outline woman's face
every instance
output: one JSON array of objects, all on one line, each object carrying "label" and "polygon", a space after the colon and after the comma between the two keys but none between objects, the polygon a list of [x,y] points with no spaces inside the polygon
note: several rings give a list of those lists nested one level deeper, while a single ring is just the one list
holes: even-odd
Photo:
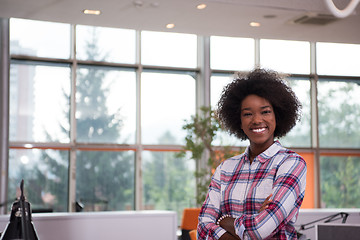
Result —
[{"label": "woman's face", "polygon": [[241,128],[246,134],[250,141],[250,145],[260,150],[264,151],[273,144],[274,140],[274,132],[276,127],[276,123],[275,114],[272,106],[269,101],[264,98],[260,97],[256,95],[249,95],[242,101],[241,108]]}]

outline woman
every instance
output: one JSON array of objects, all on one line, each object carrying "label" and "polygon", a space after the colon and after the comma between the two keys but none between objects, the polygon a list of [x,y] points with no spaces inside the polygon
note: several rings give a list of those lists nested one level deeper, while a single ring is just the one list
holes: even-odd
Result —
[{"label": "woman", "polygon": [[225,88],[218,104],[218,113],[220,121],[228,131],[243,140],[249,139],[250,144],[242,154],[223,161],[217,168],[211,180],[208,193],[200,213],[197,234],[197,239],[218,239],[222,240],[243,239],[297,239],[296,232],[294,226],[305,192],[306,174],[306,164],[303,158],[294,152],[282,147],[279,141],[274,139],[285,136],[295,125],[299,118],[301,105],[294,93],[280,77],[276,72],[257,69],[246,76],[236,79]]}]

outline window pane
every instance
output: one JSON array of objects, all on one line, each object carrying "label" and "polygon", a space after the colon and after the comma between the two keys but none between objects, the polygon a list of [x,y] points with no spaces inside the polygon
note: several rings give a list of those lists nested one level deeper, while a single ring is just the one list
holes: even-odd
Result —
[{"label": "window pane", "polygon": [[[142,98],[141,102],[142,106],[142,141],[146,144],[180,144],[184,143],[185,133],[182,127],[184,124],[184,120],[195,114],[195,80],[193,76],[185,74],[157,73],[148,72],[144,72],[142,75],[142,84],[141,88]],[[171,136],[171,141],[170,142],[166,136]]]},{"label": "window pane", "polygon": [[319,122],[319,138],[321,147],[348,148],[360,148],[360,98],[359,100],[360,92],[360,87],[359,82],[341,81],[332,81],[324,79],[320,79],[318,83],[318,100]]},{"label": "window pane", "polygon": [[136,110],[136,87],[135,72],[131,71],[125,71],[115,70],[111,68],[93,67],[80,67],[77,74],[76,111],[77,135],[77,142],[105,143],[126,143],[130,144],[135,142]]},{"label": "window pane", "polygon": [[287,146],[292,147],[311,147],[311,109],[310,86],[310,81],[307,79],[295,79],[293,78],[289,80],[289,84],[302,104],[302,115],[300,121],[296,125],[284,138],[280,139],[281,143]]},{"label": "window pane", "polygon": [[254,68],[255,60],[255,48],[254,50],[255,43],[254,39],[244,38],[220,37],[216,36],[212,36],[210,44],[211,68],[214,69],[244,71],[248,71]]},{"label": "window pane", "polygon": [[77,44],[77,59],[85,60],[104,61],[122,63],[127,63],[131,64],[135,63],[135,54],[136,34],[135,30],[130,30],[111,28],[98,27],[78,25],[76,28],[77,38],[76,36]]},{"label": "window pane", "polygon": [[[210,89],[210,97],[212,110],[217,108],[217,104],[220,99],[222,92],[223,88],[228,84],[234,79],[234,76],[226,75],[212,75],[210,81],[211,86]],[[216,145],[220,145],[225,146],[229,145],[234,146],[247,146],[248,144],[248,140],[244,141],[237,138],[224,131],[225,132],[219,132],[214,140],[213,144]]]},{"label": "window pane", "polygon": [[281,72],[285,73],[308,74],[310,73],[310,42],[293,41],[277,40],[272,40],[260,39],[260,59],[261,67],[275,70]]},{"label": "window pane", "polygon": [[12,62],[10,72],[10,140],[15,141],[59,142],[69,142],[69,130],[70,78],[70,67],[34,65],[30,65],[14,63]]},{"label": "window pane", "polygon": [[195,178],[194,174],[195,168],[195,161],[188,158],[182,159],[176,157],[175,153],[171,152],[156,152],[144,151],[143,154],[142,170],[143,180],[143,209],[168,210],[172,210],[177,212],[178,219],[178,223],[181,223],[183,209],[189,207],[196,207],[195,188]]},{"label": "window pane", "polygon": [[360,53],[360,45],[350,44],[324,43],[316,43],[317,61],[317,70],[318,74],[323,75],[332,75],[355,76],[360,76],[360,63],[359,59]]},{"label": "window pane", "polygon": [[234,78],[234,76],[232,75],[212,75],[210,81],[211,86],[210,89],[210,99],[212,108],[216,108],[219,101],[224,87],[231,82]]},{"label": "window pane", "polygon": [[70,41],[71,43],[70,32],[71,29],[69,24],[38,21],[11,18],[10,21],[10,54],[20,54],[40,57],[57,58],[61,58],[68,59],[70,56]]},{"label": "window pane", "polygon": [[134,175],[135,172],[134,167],[134,152],[130,151],[118,152],[92,151],[77,151],[76,168],[76,200],[81,202],[84,206],[83,211],[104,211],[127,210],[134,210],[134,196],[135,192]]},{"label": "window pane", "polygon": [[142,31],[142,58],[141,60],[144,65],[170,66],[175,67],[182,67],[195,68],[197,65],[197,36],[190,34],[170,33],[160,32],[156,32]]},{"label": "window pane", "polygon": [[331,156],[320,156],[320,176],[321,198],[321,207],[330,208],[358,208],[360,205],[360,177],[359,179],[360,171],[360,157],[346,156],[339,157]]},{"label": "window pane", "polygon": [[10,200],[20,196],[20,183],[23,178],[24,180],[24,192],[25,196],[30,203],[33,211],[39,210],[44,211],[64,212],[68,210],[68,163],[69,155],[68,151],[28,149],[16,150],[10,149],[9,154],[9,171],[8,196]]}]

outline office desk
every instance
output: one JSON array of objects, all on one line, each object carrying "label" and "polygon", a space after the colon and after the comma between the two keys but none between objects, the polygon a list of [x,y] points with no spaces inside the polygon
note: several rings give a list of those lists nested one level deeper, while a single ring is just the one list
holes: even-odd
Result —
[{"label": "office desk", "polygon": [[[74,240],[111,239],[121,239],[142,240],[146,239],[167,240],[176,240],[177,222],[176,212],[168,211],[118,211],[116,212],[96,212],[66,213],[42,213],[32,214],[33,223],[40,240]],[[9,215],[2,215],[0,218],[0,231],[3,232],[9,221]]]}]

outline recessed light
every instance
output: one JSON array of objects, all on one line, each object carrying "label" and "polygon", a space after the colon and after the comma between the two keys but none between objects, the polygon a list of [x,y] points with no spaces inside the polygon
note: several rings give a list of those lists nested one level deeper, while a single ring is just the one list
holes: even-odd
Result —
[{"label": "recessed light", "polygon": [[268,15],[264,15],[263,17],[267,19],[272,19],[278,17],[275,15],[270,14]]},{"label": "recessed light", "polygon": [[100,15],[101,13],[101,11],[99,10],[94,10],[87,9],[83,10],[84,15],[85,14],[94,15]]},{"label": "recessed light", "polygon": [[197,4],[197,9],[201,10],[206,8],[208,6],[205,4],[199,4],[198,6]]},{"label": "recessed light", "polygon": [[258,22],[250,22],[250,24],[249,25],[253,27],[259,27],[262,25]]},{"label": "recessed light", "polygon": [[175,27],[175,24],[171,23],[170,23],[166,25],[166,28],[171,29]]}]

